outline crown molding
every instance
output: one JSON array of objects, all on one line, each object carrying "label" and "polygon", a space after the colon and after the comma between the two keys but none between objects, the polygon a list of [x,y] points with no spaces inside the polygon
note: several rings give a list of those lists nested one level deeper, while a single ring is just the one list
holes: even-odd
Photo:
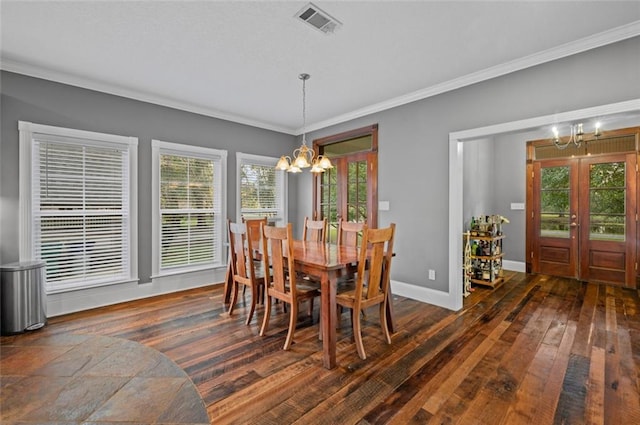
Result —
[{"label": "crown molding", "polygon": [[[560,59],[640,35],[640,20],[632,23],[599,33],[571,42],[563,44],[541,52],[536,53],[451,80],[382,102],[378,103],[310,125],[305,128],[307,132],[318,130],[365,116],[427,98],[521,70],[538,65]],[[302,130],[298,128],[297,133],[301,134]]]},{"label": "crown molding", "polygon": [[432,86],[343,114],[296,129],[275,125],[181,101],[160,96],[83,77],[44,68],[3,57],[0,61],[0,69],[39,78],[155,104],[246,125],[291,135],[301,135],[303,131],[310,132],[427,98],[531,67],[556,60],[640,35],[640,20],[602,32],[540,52],[498,65]]},{"label": "crown molding", "polygon": [[228,113],[157,95],[100,81],[37,66],[8,58],[2,57],[0,61],[0,69],[7,71],[56,82],[136,100],[211,117],[250,126],[287,134],[295,135],[294,129],[271,124]]}]

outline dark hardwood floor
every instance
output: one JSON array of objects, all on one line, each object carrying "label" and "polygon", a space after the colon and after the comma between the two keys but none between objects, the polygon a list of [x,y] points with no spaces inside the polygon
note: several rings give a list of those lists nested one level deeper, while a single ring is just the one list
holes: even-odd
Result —
[{"label": "dark hardwood floor", "polygon": [[[39,334],[50,337],[74,334],[109,336],[134,341],[163,353],[187,373],[202,397],[211,423],[266,424],[517,424],[640,424],[640,299],[637,291],[572,280],[507,272],[505,283],[495,289],[476,287],[459,313],[400,297],[394,297],[396,331],[389,346],[383,340],[376,309],[371,309],[363,320],[366,360],[359,360],[352,338],[348,313],[344,313],[338,333],[337,368],[328,371],[322,367],[316,308],[313,322],[307,318],[303,307],[291,351],[282,351],[288,321],[280,305],[275,305],[267,337],[258,336],[263,307],[259,306],[250,326],[246,326],[243,300],[232,318],[225,313],[220,285],[53,318]],[[2,347],[10,346],[29,336],[2,337]]]}]

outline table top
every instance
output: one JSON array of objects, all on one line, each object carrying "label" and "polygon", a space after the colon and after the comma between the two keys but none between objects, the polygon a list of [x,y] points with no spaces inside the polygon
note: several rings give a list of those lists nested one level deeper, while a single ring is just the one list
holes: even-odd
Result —
[{"label": "table top", "polygon": [[317,242],[294,240],[294,258],[296,263],[323,268],[328,270],[344,268],[346,265],[358,262],[358,255],[359,249],[355,247]]}]

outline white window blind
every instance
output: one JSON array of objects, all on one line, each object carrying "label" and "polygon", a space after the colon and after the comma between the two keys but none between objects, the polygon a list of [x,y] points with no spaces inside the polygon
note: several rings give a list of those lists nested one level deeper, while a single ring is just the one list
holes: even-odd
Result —
[{"label": "white window blind", "polygon": [[32,257],[46,262],[46,292],[55,292],[126,281],[132,279],[130,228],[130,145],[126,143],[112,143],[79,137],[70,129],[71,135],[38,133],[31,133],[31,188],[30,205],[32,224],[30,241]]},{"label": "white window blind", "polygon": [[190,147],[164,142],[154,141],[154,147],[157,151],[158,170],[159,212],[159,264],[155,273],[186,270],[222,264],[222,242],[224,238],[223,224],[223,197],[222,180],[225,156],[223,152],[211,149]]},{"label": "white window blind", "polygon": [[286,199],[285,192],[286,182],[284,173],[274,169],[278,158],[274,158],[237,153],[239,197],[239,211],[241,216],[247,218],[253,218],[270,217],[277,221],[286,221]]}]

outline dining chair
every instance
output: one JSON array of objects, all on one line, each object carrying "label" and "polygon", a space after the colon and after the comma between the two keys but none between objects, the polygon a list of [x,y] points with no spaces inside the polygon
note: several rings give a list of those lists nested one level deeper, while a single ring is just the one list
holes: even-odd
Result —
[{"label": "dining chair", "polygon": [[361,311],[375,305],[379,305],[380,324],[387,343],[391,344],[391,339],[387,321],[387,311],[386,307],[390,281],[390,272],[395,231],[395,225],[393,222],[388,228],[376,229],[367,228],[364,230],[358,264],[358,271],[356,277],[355,288],[336,294],[336,304],[351,309],[351,318],[354,337],[358,354],[361,359],[367,359],[362,340],[361,329]]},{"label": "dining chair", "polygon": [[[356,247],[360,246],[360,241],[364,233],[364,231],[367,227],[366,223],[360,222],[349,222],[341,219],[338,224],[337,244],[340,246],[347,246]],[[346,276],[341,279],[342,282],[352,280],[357,272],[357,265],[352,265],[347,268]]]},{"label": "dining chair", "polygon": [[248,234],[251,239],[254,250],[252,254],[252,258],[258,261],[262,261],[261,248],[262,250],[262,241],[261,243],[262,235],[261,230],[262,224],[267,225],[267,216],[260,218],[248,218],[242,217],[242,222],[246,225]]},{"label": "dining chair", "polygon": [[232,223],[229,219],[228,224],[231,264],[231,272],[233,283],[232,297],[230,303],[228,315],[232,315],[238,298],[239,286],[243,285],[243,295],[245,288],[249,287],[251,291],[251,303],[246,322],[248,326],[252,319],[257,301],[261,298],[261,295],[264,291],[264,284],[265,280],[264,275],[261,270],[261,263],[256,263],[249,253],[253,252],[252,238],[248,231],[248,227],[243,223]]},{"label": "dining chair", "polygon": [[357,247],[360,243],[360,239],[362,238],[363,231],[367,224],[363,222],[351,222],[341,219],[338,224],[338,230],[337,243],[338,245],[353,246]]},{"label": "dining chair", "polygon": [[296,327],[298,311],[298,304],[302,301],[308,300],[310,304],[308,311],[312,311],[314,298],[321,295],[317,286],[297,277],[294,263],[292,223],[288,223],[286,227],[263,226],[263,258],[266,287],[266,302],[264,318],[260,332],[261,337],[265,335],[270,318],[272,297],[290,305],[289,314],[290,315],[288,332],[283,349],[288,350],[291,345]]},{"label": "dining chair", "polygon": [[302,240],[308,241],[321,242],[325,242],[326,237],[327,233],[327,218],[320,220],[310,220],[309,217],[305,217],[304,223]]}]

